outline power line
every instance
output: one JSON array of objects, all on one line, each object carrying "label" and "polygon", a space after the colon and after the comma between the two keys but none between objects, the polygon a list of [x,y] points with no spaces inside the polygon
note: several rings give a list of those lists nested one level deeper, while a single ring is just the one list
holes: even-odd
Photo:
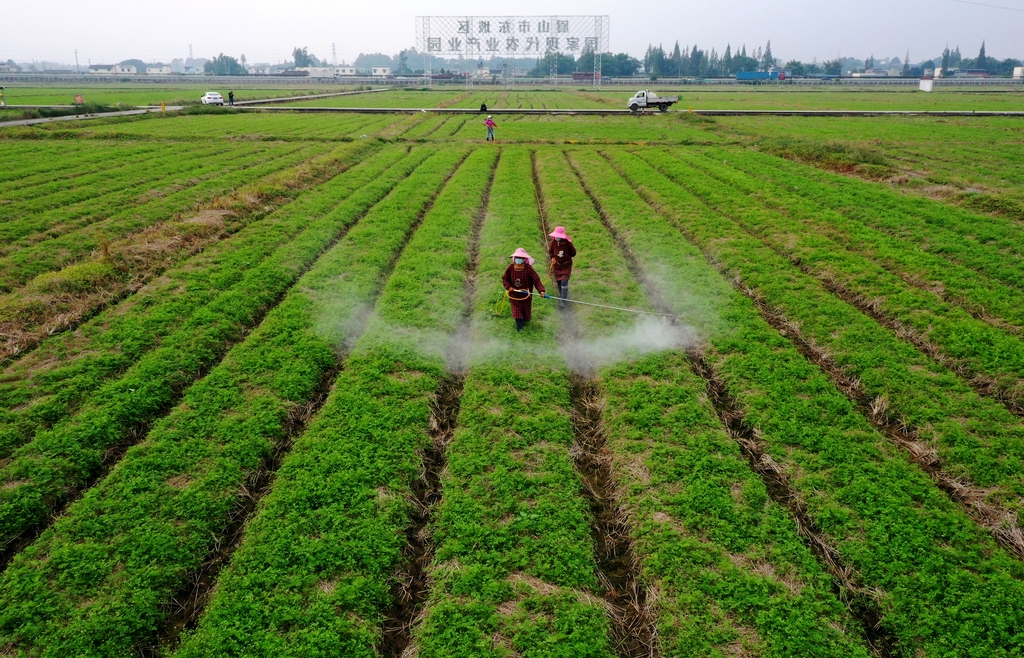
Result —
[{"label": "power line", "polygon": [[968,0],[951,0],[954,2],[958,2],[963,4],[967,4],[986,7],[995,8],[1012,11],[1024,12],[1024,9],[1007,7],[975,2]]}]

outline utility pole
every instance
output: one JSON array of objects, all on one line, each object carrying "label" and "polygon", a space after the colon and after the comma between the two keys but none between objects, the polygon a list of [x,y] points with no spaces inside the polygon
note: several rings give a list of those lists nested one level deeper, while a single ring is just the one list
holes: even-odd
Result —
[{"label": "utility pole", "polygon": [[80,74],[80,70],[78,56],[77,49],[75,49],[76,69],[76,74]]},{"label": "utility pole", "polygon": [[336,47],[335,43],[332,42],[332,66],[337,66],[336,51]]},{"label": "utility pole", "polygon": [[193,51],[192,44],[190,43],[188,44],[189,52],[189,59],[193,59]]}]

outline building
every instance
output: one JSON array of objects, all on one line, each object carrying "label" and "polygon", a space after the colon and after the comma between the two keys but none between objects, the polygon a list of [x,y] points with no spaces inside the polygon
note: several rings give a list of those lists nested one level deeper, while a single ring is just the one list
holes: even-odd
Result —
[{"label": "building", "polygon": [[271,68],[270,64],[264,63],[256,64],[248,67],[249,74],[254,75],[269,75],[271,72]]},{"label": "building", "polygon": [[118,64],[113,66],[111,72],[114,74],[137,75],[137,68],[133,65],[122,65]]},{"label": "building", "polygon": [[0,73],[11,73],[18,72],[21,70],[17,67],[4,64],[0,64]]},{"label": "building", "polygon": [[341,66],[337,67],[336,66],[337,76],[353,76],[357,75],[355,66]]},{"label": "building", "polygon": [[1013,78],[1018,79],[1024,78],[1024,66],[1014,67],[1013,74]]},{"label": "building", "polygon": [[115,67],[114,65],[89,65],[88,74],[113,74]]},{"label": "building", "polygon": [[371,69],[371,75],[376,76],[383,77],[391,75],[391,66],[373,66]]},{"label": "building", "polygon": [[146,66],[146,75],[172,75],[171,65],[156,65],[154,66]]},{"label": "building", "polygon": [[336,75],[335,69],[332,67],[296,67],[295,71],[305,71],[308,75],[308,77],[318,79],[333,79]]}]

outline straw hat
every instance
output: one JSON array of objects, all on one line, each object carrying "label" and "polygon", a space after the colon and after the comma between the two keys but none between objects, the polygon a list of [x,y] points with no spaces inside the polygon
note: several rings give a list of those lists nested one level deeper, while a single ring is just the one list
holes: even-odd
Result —
[{"label": "straw hat", "polygon": [[549,234],[549,236],[558,239],[563,239],[572,242],[571,238],[565,233],[565,229],[561,226],[557,226],[553,232]]},{"label": "straw hat", "polygon": [[532,265],[535,263],[535,259],[526,252],[524,248],[520,247],[509,258],[525,258],[530,265]]}]

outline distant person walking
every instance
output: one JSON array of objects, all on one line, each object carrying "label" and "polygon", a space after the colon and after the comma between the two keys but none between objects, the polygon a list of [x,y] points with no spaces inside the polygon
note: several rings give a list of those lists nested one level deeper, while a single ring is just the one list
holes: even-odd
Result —
[{"label": "distant person walking", "polygon": [[228,97],[229,101],[229,106],[234,106],[234,95],[233,91],[229,91]]},{"label": "distant person walking", "polygon": [[485,122],[486,128],[486,141],[495,141],[495,135],[494,130],[497,125],[493,120],[491,115],[488,115]]},{"label": "distant person walking", "polygon": [[565,308],[569,293],[569,280],[572,272],[573,260],[577,253],[574,245],[562,226],[557,226],[553,232],[549,234],[552,239],[548,247],[548,254],[550,258],[552,275],[555,281],[558,290],[560,301],[560,307]]},{"label": "distant person walking", "polygon": [[537,273],[532,266],[535,261],[523,248],[518,248],[511,256],[512,262],[505,271],[502,277],[502,281],[510,301],[512,315],[518,333],[532,319],[532,297],[531,292],[534,287],[542,296],[547,297],[546,291]]}]

